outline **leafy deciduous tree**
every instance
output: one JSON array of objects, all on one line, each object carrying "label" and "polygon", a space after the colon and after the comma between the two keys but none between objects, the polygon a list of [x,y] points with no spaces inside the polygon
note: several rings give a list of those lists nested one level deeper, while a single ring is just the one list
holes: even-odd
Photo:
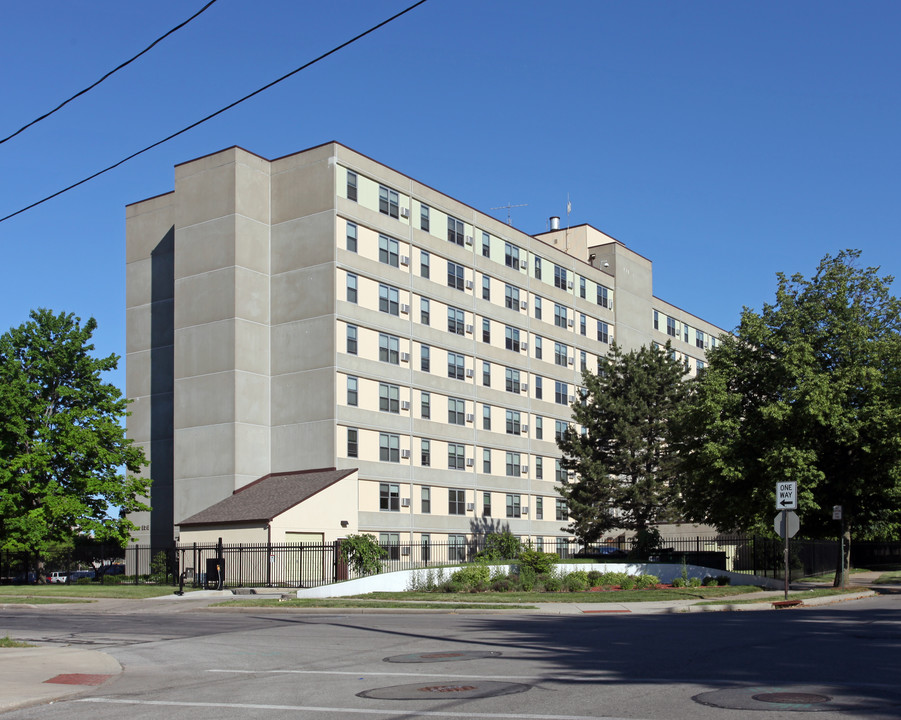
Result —
[{"label": "leafy deciduous tree", "polygon": [[557,489],[566,500],[572,522],[566,529],[584,542],[594,541],[613,528],[641,530],[665,518],[671,507],[673,455],[669,441],[670,419],[684,397],[684,367],[673,355],[671,348],[645,347],[625,354],[614,342],[607,362],[601,364],[596,373],[583,372],[584,391],[572,407],[574,422],[584,428],[584,433],[571,425],[557,443],[563,455],[562,468],[575,471],[574,480],[565,480]]},{"label": "leafy deciduous tree", "polygon": [[680,491],[686,514],[695,521],[712,523],[722,530],[769,528],[775,509],[775,483],[797,480],[803,533],[817,538],[834,534],[838,526],[832,519],[833,505],[843,506],[845,539],[879,536],[900,519],[901,480],[901,303],[890,294],[891,277],[879,277],[877,268],[858,268],[859,251],[847,250],[835,257],[825,256],[812,279],[779,274],[775,305],[765,304],[761,314],[745,308],[736,334],[708,354],[709,367],[694,386],[678,431],[683,476]]},{"label": "leafy deciduous tree", "polygon": [[[58,543],[67,543],[79,536],[89,536],[98,541],[125,545],[134,527],[125,514],[149,509],[140,499],[148,493],[150,481],[136,474],[145,463],[143,451],[126,438],[120,421],[127,413],[127,402],[116,387],[103,381],[101,373],[115,369],[119,357],[93,358],[90,340],[97,323],[92,317],[82,326],[78,317],[42,309],[31,312],[29,321],[0,335],[0,544],[7,550],[25,550],[39,556]],[[116,519],[107,514],[112,505],[121,509]]]}]

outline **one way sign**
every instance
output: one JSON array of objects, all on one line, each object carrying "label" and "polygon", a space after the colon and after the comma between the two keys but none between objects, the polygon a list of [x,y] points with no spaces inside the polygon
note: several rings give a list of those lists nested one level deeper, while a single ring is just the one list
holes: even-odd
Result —
[{"label": "one way sign", "polygon": [[778,482],[776,485],[776,510],[792,510],[797,509],[797,482]]}]

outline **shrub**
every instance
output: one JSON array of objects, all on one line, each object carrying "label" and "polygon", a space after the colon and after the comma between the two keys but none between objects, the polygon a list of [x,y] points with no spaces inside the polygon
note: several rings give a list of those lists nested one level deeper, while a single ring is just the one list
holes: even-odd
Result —
[{"label": "shrub", "polygon": [[636,580],[636,589],[645,589],[654,588],[661,582],[657,576],[648,574],[641,574]]},{"label": "shrub", "polygon": [[719,584],[716,578],[711,576],[706,576],[703,580],[701,584],[704,586],[710,586],[715,587]]},{"label": "shrub", "polygon": [[601,571],[592,570],[587,573],[588,582],[590,587],[593,587],[601,585],[602,575]]},{"label": "shrub", "polygon": [[718,584],[721,586],[727,586],[731,584],[731,576],[722,575],[717,577]]},{"label": "shrub", "polygon": [[490,579],[492,583],[499,580],[509,579],[509,575],[506,568],[503,566],[499,566],[492,569]]},{"label": "shrub", "polygon": [[547,575],[542,578],[542,583],[546,592],[559,592],[562,588],[562,579],[555,575]]},{"label": "shrub", "polygon": [[[700,587],[702,583],[701,579],[696,577],[694,577],[690,579],[689,583],[691,587]],[[715,581],[711,584],[716,584]]]},{"label": "shrub", "polygon": [[672,588],[681,588],[686,586],[686,581],[681,577],[677,577],[672,580]]},{"label": "shrub", "polygon": [[501,578],[493,581],[490,586],[490,590],[497,592],[509,592],[513,590],[513,582],[508,578]]},{"label": "shrub", "polygon": [[387,557],[388,553],[378,542],[377,538],[370,534],[361,534],[357,535],[351,534],[341,541],[340,553],[343,562],[348,564],[359,575],[369,575],[379,573],[382,568],[381,560]]},{"label": "shrub", "polygon": [[485,541],[485,548],[476,555],[476,559],[483,559],[495,561],[500,560],[510,560],[518,558],[522,550],[522,544],[508,529],[500,533],[492,533],[487,535]]},{"label": "shrub", "polygon": [[563,587],[570,592],[583,592],[587,590],[589,586],[588,577],[586,571],[573,571],[565,576],[563,579]]},{"label": "shrub", "polygon": [[600,577],[600,584],[606,586],[613,586],[617,585],[621,586],[629,580],[630,576],[624,572],[605,572]]},{"label": "shrub", "polygon": [[525,549],[520,552],[519,561],[520,567],[529,567],[535,571],[539,575],[546,574],[552,571],[559,559],[558,555],[554,553],[546,553],[529,549]]},{"label": "shrub", "polygon": [[636,578],[633,576],[627,576],[619,583],[618,583],[622,590],[633,590],[636,586]]},{"label": "shrub", "polygon": [[535,588],[537,581],[537,574],[533,568],[525,566],[519,567],[518,583],[521,589],[528,592],[533,590]]},{"label": "shrub", "polygon": [[454,572],[451,577],[451,582],[458,583],[466,590],[472,591],[484,589],[488,585],[490,578],[490,571],[487,565],[476,563],[462,568]]}]

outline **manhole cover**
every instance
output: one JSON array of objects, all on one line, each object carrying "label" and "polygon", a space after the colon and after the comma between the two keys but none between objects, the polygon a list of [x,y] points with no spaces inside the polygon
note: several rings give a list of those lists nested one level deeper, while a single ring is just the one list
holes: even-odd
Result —
[{"label": "manhole cover", "polygon": [[357,694],[358,697],[377,699],[400,700],[443,699],[450,697],[462,699],[486,698],[519,693],[530,690],[532,686],[524,684],[493,681],[486,682],[420,683],[400,685],[363,691]]},{"label": "manhole cover", "polygon": [[831,700],[829,696],[810,693],[788,692],[773,692],[769,693],[761,693],[752,696],[752,699],[763,702],[785,704],[809,704],[827,702]]},{"label": "manhole cover", "polygon": [[401,663],[419,663],[442,662],[461,660],[467,660],[500,656],[502,652],[492,651],[439,651],[433,652],[408,654],[389,657],[384,659],[385,662]]}]

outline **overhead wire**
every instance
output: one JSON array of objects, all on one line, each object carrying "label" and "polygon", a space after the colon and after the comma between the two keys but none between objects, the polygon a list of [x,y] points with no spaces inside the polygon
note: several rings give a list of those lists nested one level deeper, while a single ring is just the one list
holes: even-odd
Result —
[{"label": "overhead wire", "polygon": [[58,191],[1,218],[0,223],[10,219],[61,195],[102,175],[118,167],[132,159],[177,137],[189,131],[265,91],[372,33],[427,2],[427,0],[419,0],[412,5],[308,62],[235,101],[176,132],[142,149],[131,154],[119,161]]},{"label": "overhead wire", "polygon": [[62,102],[54,108],[31,121],[6,137],[0,140],[0,145],[15,137],[27,129],[51,116],[71,102],[99,85],[114,74],[139,58],[165,39],[192,21],[219,0],[211,0],[193,15],[158,38],[140,52],[104,75],[93,83]]}]

